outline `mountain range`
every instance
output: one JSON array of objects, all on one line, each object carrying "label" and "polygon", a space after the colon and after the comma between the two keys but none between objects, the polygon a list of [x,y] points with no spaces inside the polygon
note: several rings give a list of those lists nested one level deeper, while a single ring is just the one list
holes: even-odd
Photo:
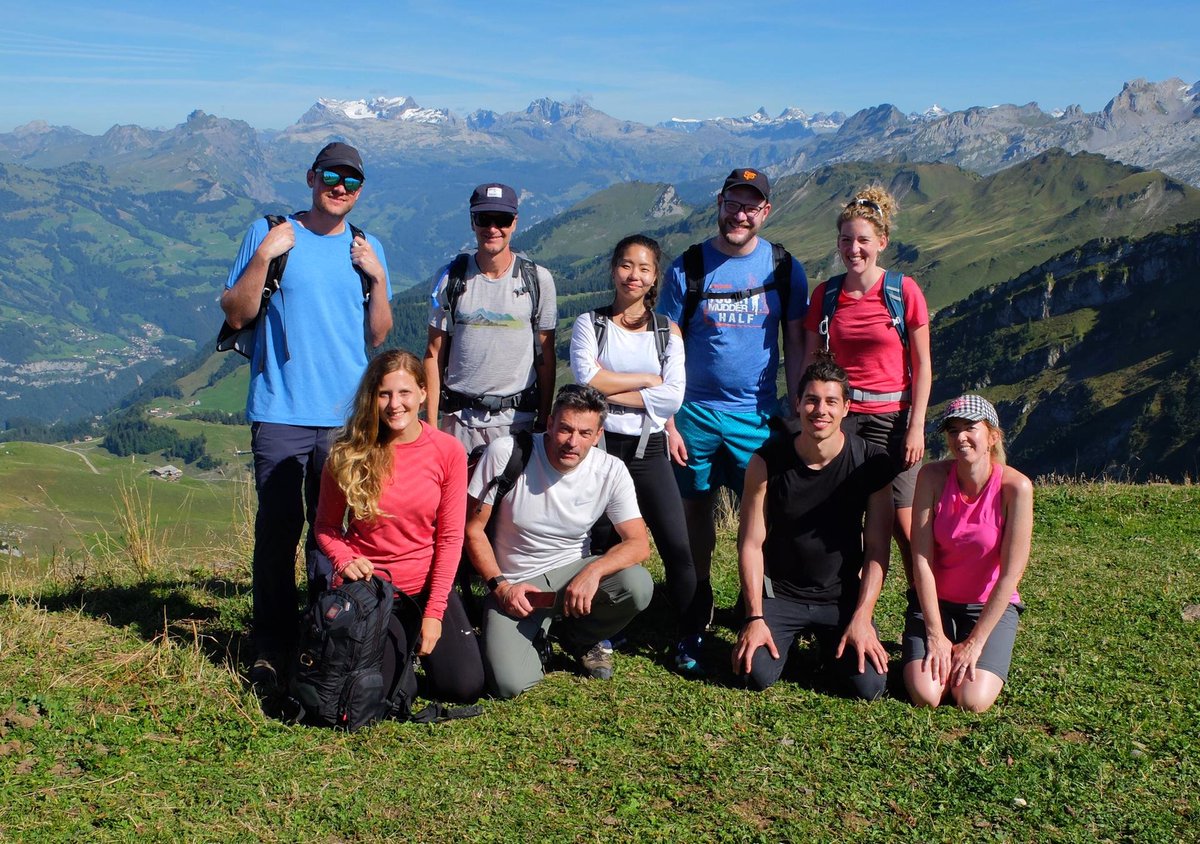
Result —
[{"label": "mountain range", "polygon": [[[777,185],[768,233],[799,255],[815,281],[834,270],[832,219],[837,205],[868,180],[889,184],[904,207],[889,260],[919,277],[935,307],[948,306],[980,287],[1003,283],[1055,255],[1097,238],[1140,236],[1197,217],[1193,185],[1200,182],[1200,83],[1131,81],[1101,112],[1008,105],[906,115],[887,104],[853,113],[808,114],[797,108],[733,118],[673,118],[653,126],[613,118],[580,101],[536,100],[525,110],[500,114],[484,110],[461,116],[402,97],[354,101],[320,100],[291,126],[276,132],[197,111],[171,130],[118,125],[99,136],[35,122],[0,135],[0,258],[0,417],[55,419],[99,412],[168,361],[183,359],[208,342],[221,320],[214,301],[245,226],[258,214],[308,206],[303,174],[317,148],[332,138],[347,140],[362,148],[369,172],[355,220],[383,240],[396,287],[423,281],[451,255],[471,243],[465,201],[475,183],[500,179],[520,188],[522,213],[517,242],[557,271],[565,314],[587,309],[607,283],[602,260],[614,239],[633,230],[656,231],[671,254],[712,231],[713,194],[729,168],[750,163],[768,169]],[[421,343],[424,292],[398,295],[397,325]]]}]

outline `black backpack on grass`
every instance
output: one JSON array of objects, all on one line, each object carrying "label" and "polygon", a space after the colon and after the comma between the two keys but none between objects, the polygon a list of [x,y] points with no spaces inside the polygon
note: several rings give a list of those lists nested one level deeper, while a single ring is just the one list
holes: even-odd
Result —
[{"label": "black backpack on grass", "polygon": [[387,630],[395,599],[392,584],[373,576],[365,580],[350,581],[320,594],[301,616],[299,647],[290,680],[290,694],[300,708],[295,720],[303,723],[352,731],[380,720],[389,714],[391,707],[383,687],[382,667]]},{"label": "black backpack on grass", "polygon": [[[352,731],[384,719],[430,723],[477,716],[483,712],[479,705],[450,707],[435,702],[414,713],[411,705],[417,691],[414,660],[423,612],[417,602],[407,594],[395,591],[391,583],[374,576],[366,580],[350,581],[321,593],[301,615],[300,641],[289,684],[291,720],[309,725]],[[397,605],[408,643],[408,653],[397,656],[397,676],[390,696],[384,686],[382,670],[389,621]]]}]

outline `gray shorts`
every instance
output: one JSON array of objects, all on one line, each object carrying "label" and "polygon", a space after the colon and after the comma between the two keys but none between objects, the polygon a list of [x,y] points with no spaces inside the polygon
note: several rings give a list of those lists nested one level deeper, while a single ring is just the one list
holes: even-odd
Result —
[{"label": "gray shorts", "polygon": [[908,427],[909,409],[905,408],[891,413],[875,414],[849,413],[843,424],[843,431],[856,433],[865,440],[886,448],[892,461],[895,474],[892,484],[894,506],[898,508],[912,508],[916,480],[921,463],[905,468],[905,441]]},{"label": "gray shorts", "polygon": [[451,435],[461,443],[469,455],[477,446],[486,446],[496,439],[525,430],[533,430],[534,414],[521,412],[516,414],[510,424],[500,424],[483,427],[473,425],[460,419],[458,414],[444,414],[440,422],[440,430]]},{"label": "gray shorts", "polygon": [[[1010,603],[991,633],[975,666],[996,675],[1003,681],[1007,681],[1019,616],[1024,610],[1024,605]],[[978,621],[984,605],[980,603],[968,604],[939,601],[943,631],[952,643],[956,644],[966,639]],[[924,617],[915,593],[910,590],[908,594],[908,605],[902,641],[902,664],[924,659],[926,652],[926,630]]]}]

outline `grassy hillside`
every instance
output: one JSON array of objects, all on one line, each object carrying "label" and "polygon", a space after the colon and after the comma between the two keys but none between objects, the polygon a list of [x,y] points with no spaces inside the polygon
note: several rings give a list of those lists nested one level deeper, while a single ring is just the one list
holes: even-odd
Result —
[{"label": "grassy hillside", "polygon": [[[434,726],[386,723],[350,736],[284,725],[263,717],[241,679],[247,657],[241,644],[249,610],[247,553],[228,543],[203,553],[173,554],[135,578],[126,570],[96,572],[78,581],[11,578],[0,607],[0,712],[4,712],[0,767],[0,833],[5,839],[38,841],[233,840],[579,841],[1191,841],[1200,825],[1200,718],[1194,686],[1200,667],[1200,624],[1182,618],[1183,607],[1200,602],[1200,494],[1195,487],[1039,486],[1032,563],[1021,589],[1025,602],[1010,681],[993,712],[915,711],[900,695],[865,705],[834,698],[809,673],[817,659],[808,647],[791,656],[796,670],[763,695],[737,689],[726,666],[736,620],[723,608],[706,654],[716,673],[707,681],[684,680],[667,668],[671,621],[659,599],[632,627],[613,682],[588,681],[562,669],[516,701],[486,702],[483,717]],[[895,659],[905,596],[893,570],[876,614],[884,640]],[[721,531],[714,579],[721,608],[733,602],[732,532]]]},{"label": "grassy hillside", "polygon": [[[241,471],[230,474],[240,480],[200,480],[189,470],[181,480],[170,482],[149,477],[148,471],[166,462],[156,457],[115,458],[94,442],[61,446],[16,442],[0,443],[0,538],[17,546],[29,557],[50,558],[88,568],[135,534],[154,528],[166,543],[194,549],[213,545],[217,538],[227,534],[231,520],[247,496]],[[129,507],[138,503],[153,507],[155,525],[140,524]]]},{"label": "grassy hillside", "polygon": [[[565,268],[592,261],[598,256],[607,256],[620,237],[650,229],[657,229],[683,219],[692,209],[673,200],[674,190],[667,185],[629,182],[614,186],[594,195],[547,221],[514,238],[515,246],[542,262],[554,267]],[[665,208],[658,208],[659,201],[669,189],[669,201]]]},{"label": "grassy hillside", "polygon": [[1038,473],[1109,475],[1133,479],[1164,477],[1177,480],[1200,478],[1200,335],[1194,329],[1200,319],[1200,305],[1189,291],[1200,268],[1200,222],[1145,237],[1094,241],[1038,267],[1005,284],[985,289],[939,314],[932,325],[933,355],[937,371],[932,398],[935,406],[964,391],[982,389],[997,402],[1014,451]]},{"label": "grassy hillside", "polygon": [[835,251],[837,215],[856,190],[872,183],[885,184],[902,206],[883,264],[903,270],[918,279],[932,308],[940,308],[986,286],[1001,283],[1074,246],[1099,237],[1139,236],[1200,217],[1200,191],[1159,173],[1143,171],[1091,154],[1069,155],[1057,149],[985,178],[945,164],[845,164],[779,181],[768,236],[785,244],[800,258],[814,283],[843,270]]}]

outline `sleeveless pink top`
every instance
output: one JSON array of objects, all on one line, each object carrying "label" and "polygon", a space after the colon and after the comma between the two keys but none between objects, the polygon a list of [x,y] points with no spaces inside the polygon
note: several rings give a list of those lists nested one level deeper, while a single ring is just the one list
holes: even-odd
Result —
[{"label": "sleeveless pink top", "polygon": [[[970,501],[961,491],[955,468],[951,467],[942,493],[934,508],[933,517],[934,550],[931,565],[939,599],[962,604],[985,603],[997,581],[1000,569],[1000,549],[1004,526],[1002,496],[1003,467],[993,463],[993,470],[979,498]],[[1009,603],[1019,603],[1019,595],[1015,590]]]}]

